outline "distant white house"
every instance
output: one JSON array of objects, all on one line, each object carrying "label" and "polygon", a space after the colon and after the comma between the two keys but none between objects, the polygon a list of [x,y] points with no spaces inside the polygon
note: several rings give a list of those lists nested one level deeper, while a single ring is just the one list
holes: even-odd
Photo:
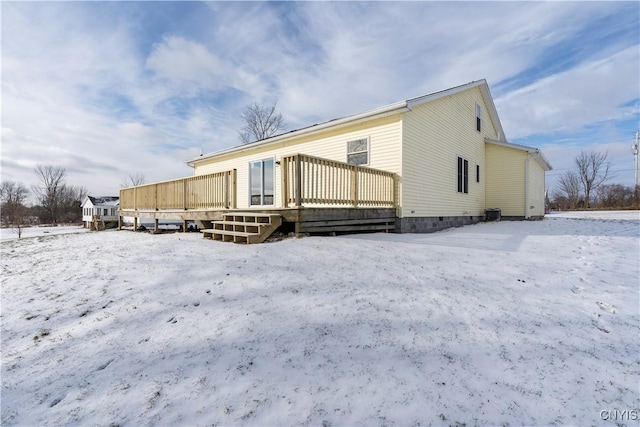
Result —
[{"label": "distant white house", "polygon": [[100,220],[104,223],[109,222],[118,222],[119,197],[115,196],[98,197],[86,196],[81,203],[82,211],[82,216],[83,226],[86,228],[92,228],[92,224],[96,219]]}]

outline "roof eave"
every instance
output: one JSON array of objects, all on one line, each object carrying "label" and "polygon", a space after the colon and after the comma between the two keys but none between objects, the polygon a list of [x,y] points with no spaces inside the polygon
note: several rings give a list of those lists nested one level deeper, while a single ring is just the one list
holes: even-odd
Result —
[{"label": "roof eave", "polygon": [[334,128],[383,117],[409,111],[407,107],[407,101],[402,101],[372,110],[338,119],[328,121],[275,136],[262,140],[243,145],[233,147],[223,150],[199,156],[186,161],[187,165],[194,167],[195,163],[228,154],[238,153],[260,147],[266,146],[304,135],[321,131],[330,128]]},{"label": "roof eave", "polygon": [[505,141],[501,141],[489,138],[485,138],[485,143],[488,143],[527,152],[530,154],[534,154],[535,158],[546,171],[552,170],[553,168],[540,149],[533,147],[517,144],[512,143]]}]

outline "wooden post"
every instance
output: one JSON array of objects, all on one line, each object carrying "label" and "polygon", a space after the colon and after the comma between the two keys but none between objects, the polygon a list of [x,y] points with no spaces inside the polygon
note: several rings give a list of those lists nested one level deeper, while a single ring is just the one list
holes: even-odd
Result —
[{"label": "wooden post", "polygon": [[392,181],[393,189],[392,187],[393,207],[398,209],[399,205],[399,182],[398,175],[394,174],[393,173]]},{"label": "wooden post", "polygon": [[351,171],[351,189],[350,193],[351,202],[353,207],[357,207],[358,202],[357,199],[358,184],[357,181],[357,170],[355,166],[352,166]]},{"label": "wooden post", "polygon": [[155,218],[154,221],[154,232],[157,232],[158,230],[159,222],[158,218]]},{"label": "wooden post", "polygon": [[118,215],[118,230],[122,230],[122,216]]},{"label": "wooden post", "polygon": [[187,179],[184,179],[183,182],[183,210],[187,210],[187,190],[188,186],[187,183]]},{"label": "wooden post", "polygon": [[301,169],[302,171],[301,162],[301,155],[297,154],[295,157],[295,187],[296,185],[295,192],[296,190],[295,198],[296,198],[295,202],[295,206],[298,207],[302,206],[302,176]]},{"label": "wooden post", "polygon": [[138,225],[138,218],[134,216],[133,229],[134,232],[137,231]]},{"label": "wooden post", "polygon": [[188,222],[187,220],[183,220],[182,223],[183,223],[182,226],[183,232],[187,232],[187,222]]},{"label": "wooden post", "polygon": [[224,174],[223,185],[224,203],[224,207],[228,209],[231,206],[229,186],[230,180],[230,172],[225,172]]},{"label": "wooden post", "polygon": [[234,210],[237,206],[237,169],[234,168],[231,172],[231,199],[230,208]]},{"label": "wooden post", "polygon": [[288,162],[287,157],[282,156],[280,164],[281,180],[281,207],[286,208],[288,207]]}]

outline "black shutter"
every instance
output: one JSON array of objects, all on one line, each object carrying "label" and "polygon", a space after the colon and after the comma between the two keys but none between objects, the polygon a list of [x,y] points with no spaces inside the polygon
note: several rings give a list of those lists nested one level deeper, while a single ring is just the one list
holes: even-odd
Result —
[{"label": "black shutter", "polygon": [[468,161],[466,160],[464,160],[464,193],[468,193]]},{"label": "black shutter", "polygon": [[459,192],[463,192],[463,168],[462,164],[463,160],[460,156],[457,160],[458,161],[457,168],[457,176],[458,180],[457,181],[458,187],[457,191]]}]

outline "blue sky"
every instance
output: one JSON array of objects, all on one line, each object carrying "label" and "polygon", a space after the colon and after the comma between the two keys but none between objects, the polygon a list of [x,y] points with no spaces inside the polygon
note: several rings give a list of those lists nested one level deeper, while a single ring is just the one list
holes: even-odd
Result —
[{"label": "blue sky", "polygon": [[557,176],[572,167],[573,158],[582,150],[608,151],[617,183],[633,184],[633,158],[630,147],[640,123],[640,2],[268,2],[1,2],[2,23],[2,142],[1,177],[30,185],[35,183],[33,168],[40,163],[66,167],[70,184],[85,186],[93,195],[115,195],[128,174],[142,173],[149,182],[191,175],[186,159],[239,144],[238,132],[242,108],[254,102],[269,103],[277,99],[289,130],[367,110],[484,78],[488,81],[508,141],[541,148],[555,169],[548,173],[548,185],[552,190]]}]

